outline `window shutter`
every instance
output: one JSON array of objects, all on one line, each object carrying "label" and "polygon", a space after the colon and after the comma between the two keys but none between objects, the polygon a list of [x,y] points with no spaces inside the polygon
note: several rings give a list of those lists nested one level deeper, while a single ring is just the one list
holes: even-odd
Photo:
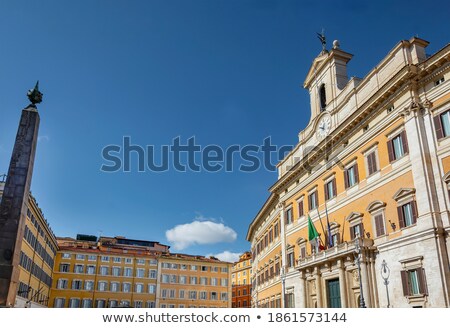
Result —
[{"label": "window shutter", "polygon": [[364,226],[363,223],[360,223],[359,225],[360,235],[361,233],[360,237],[364,238],[365,234]]},{"label": "window shutter", "polygon": [[401,271],[401,276],[403,291],[404,296],[410,296],[409,289],[408,272],[409,271]]},{"label": "window shutter", "polygon": [[314,193],[316,207],[317,209],[319,205],[318,197],[318,193],[316,190]]},{"label": "window shutter", "polygon": [[325,200],[328,200],[329,198],[328,188],[327,187],[328,183],[326,183],[325,182],[324,187]]},{"label": "window shutter", "polygon": [[383,220],[383,215],[381,214],[377,214],[374,219],[375,221],[376,235],[377,237],[381,236],[385,234]]},{"label": "window shutter", "polygon": [[388,149],[388,153],[389,161],[392,162],[395,160],[392,141],[393,140],[389,140],[387,143]]},{"label": "window shutter", "polygon": [[418,270],[417,268],[417,272],[419,287],[419,293],[421,294],[428,295],[428,291],[425,274],[425,269],[423,268],[419,268]]},{"label": "window shutter", "polygon": [[436,136],[438,140],[444,137],[443,129],[441,120],[441,116],[439,115],[438,115],[433,118],[435,127],[436,135]]},{"label": "window shutter", "polygon": [[305,258],[306,256],[306,247],[302,247],[301,250],[301,258]]},{"label": "window shutter", "polygon": [[337,191],[336,180],[335,177],[332,181],[333,191],[334,196],[337,196]]},{"label": "window shutter", "polygon": [[357,162],[354,166],[354,170],[355,178],[356,183],[359,183],[359,175],[358,166]]},{"label": "window shutter", "polygon": [[299,202],[298,205],[299,213],[299,217],[303,216],[304,215],[303,200]]},{"label": "window shutter", "polygon": [[344,171],[344,178],[345,188],[346,190],[349,186],[348,177],[348,172],[346,168]]},{"label": "window shutter", "polygon": [[355,234],[354,227],[350,227],[350,234],[351,240],[355,239]]},{"label": "window shutter", "polygon": [[371,175],[373,173],[372,162],[371,157],[372,159],[372,154],[371,152],[368,156],[367,154],[367,163],[368,171],[368,175]]},{"label": "window shutter", "polygon": [[418,214],[417,210],[417,206],[416,201],[412,201],[411,204],[413,219],[413,223],[414,225],[417,221]]},{"label": "window shutter", "polygon": [[402,206],[398,206],[397,209],[399,222],[399,226],[400,228],[404,228],[405,226],[405,222],[403,213]]},{"label": "window shutter", "polygon": [[409,153],[408,141],[407,140],[406,132],[404,129],[401,133],[401,137],[403,150],[405,154]]}]

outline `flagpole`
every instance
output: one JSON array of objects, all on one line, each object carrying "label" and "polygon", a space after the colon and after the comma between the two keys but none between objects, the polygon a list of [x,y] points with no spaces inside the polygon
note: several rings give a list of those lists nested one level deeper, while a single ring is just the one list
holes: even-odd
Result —
[{"label": "flagpole", "polygon": [[331,228],[330,226],[328,214],[326,202],[325,203],[325,208],[327,224],[327,244],[328,242],[327,248],[332,247],[332,240],[330,239],[331,237]]},{"label": "flagpole", "polygon": [[342,230],[341,239],[341,243],[345,242],[344,241],[344,234],[345,230],[344,229],[346,220],[344,216],[344,218]]},{"label": "flagpole", "polygon": [[[318,207],[317,210],[317,211],[319,219],[324,235],[325,235],[325,232],[321,217],[319,211]],[[325,245],[325,244],[322,240],[320,236],[319,237],[321,242]]]}]

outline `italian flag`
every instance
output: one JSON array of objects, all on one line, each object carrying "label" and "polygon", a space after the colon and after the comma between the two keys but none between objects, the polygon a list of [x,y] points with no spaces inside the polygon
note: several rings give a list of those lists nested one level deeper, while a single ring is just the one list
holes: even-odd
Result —
[{"label": "italian flag", "polygon": [[321,244],[319,235],[311,219],[309,213],[308,216],[308,239],[311,244],[315,249],[316,254],[319,250],[323,250],[324,248]]}]

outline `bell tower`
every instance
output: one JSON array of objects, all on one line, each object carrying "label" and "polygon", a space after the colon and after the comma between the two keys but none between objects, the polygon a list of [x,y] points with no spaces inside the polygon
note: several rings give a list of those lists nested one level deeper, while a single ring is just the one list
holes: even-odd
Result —
[{"label": "bell tower", "polygon": [[320,114],[325,111],[331,112],[334,108],[334,100],[339,94],[348,82],[347,68],[347,64],[353,56],[352,54],[342,51],[338,40],[334,40],[332,49],[329,52],[326,48],[325,37],[323,34],[318,34],[322,44],[322,50],[319,55],[315,58],[311,66],[304,82],[303,87],[308,90],[310,95],[311,117],[311,122]]}]

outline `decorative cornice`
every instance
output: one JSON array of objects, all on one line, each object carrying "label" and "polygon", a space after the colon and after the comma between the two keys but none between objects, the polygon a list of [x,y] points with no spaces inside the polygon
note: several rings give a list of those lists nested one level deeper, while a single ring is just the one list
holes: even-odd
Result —
[{"label": "decorative cornice", "polygon": [[397,202],[402,199],[406,197],[414,195],[416,190],[415,188],[401,188],[393,195],[393,199],[397,201]]}]

